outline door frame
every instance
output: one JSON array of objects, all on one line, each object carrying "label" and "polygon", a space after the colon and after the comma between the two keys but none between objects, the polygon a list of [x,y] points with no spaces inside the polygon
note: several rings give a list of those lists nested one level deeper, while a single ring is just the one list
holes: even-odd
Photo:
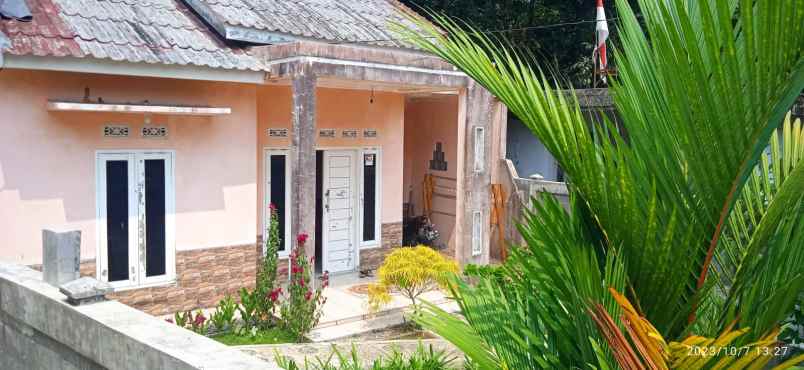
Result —
[{"label": "door frame", "polygon": [[[267,146],[263,148],[262,166],[263,174],[262,179],[263,183],[262,216],[262,227],[261,232],[265,240],[266,237],[265,233],[268,227],[268,209],[271,202],[270,199],[270,164],[269,155],[286,155],[285,184],[285,203],[286,207],[285,222],[285,229],[283,232],[283,239],[285,239],[285,249],[278,252],[278,259],[288,258],[294,246],[295,237],[291,236],[292,209],[293,205],[292,200],[292,190],[291,185],[292,165],[290,148],[286,147],[269,147]],[[262,254],[266,253],[263,239]]]},{"label": "door frame", "polygon": [[[129,256],[129,279],[115,282],[108,282],[116,291],[144,288],[172,283],[176,278],[175,200],[175,150],[157,149],[116,149],[114,150],[97,150],[94,157],[95,161],[96,231],[96,278],[101,281],[109,281],[102,274],[108,260],[107,250],[108,244],[106,214],[106,161],[126,159],[129,163],[128,170],[128,178]],[[145,253],[139,250],[144,247],[139,240],[140,223],[144,216],[140,214],[140,203],[138,197],[138,184],[141,179],[140,162],[146,159],[162,159],[166,159],[165,182],[165,257],[166,268],[164,275],[149,277],[145,276]],[[133,277],[132,268],[136,268],[136,277]]]},{"label": "door frame", "polygon": [[[326,242],[328,237],[329,229],[329,217],[328,212],[324,212],[322,218],[322,271],[329,271],[334,274],[348,273],[357,271],[360,265],[360,252],[359,229],[358,224],[360,212],[358,199],[359,187],[357,182],[360,178],[357,166],[358,159],[361,149],[352,147],[339,147],[335,148],[316,148],[316,150],[322,150],[324,156],[322,173],[324,184],[322,189],[325,193],[328,186],[329,170],[327,165],[328,161],[328,153],[338,152],[347,153],[351,156],[351,163],[352,167],[350,177],[350,186],[351,196],[349,200],[352,205],[352,213],[351,226],[352,232],[351,239],[351,246],[354,262],[351,269],[337,272],[332,272],[329,267],[329,249]],[[325,200],[323,206],[329,201]]]}]

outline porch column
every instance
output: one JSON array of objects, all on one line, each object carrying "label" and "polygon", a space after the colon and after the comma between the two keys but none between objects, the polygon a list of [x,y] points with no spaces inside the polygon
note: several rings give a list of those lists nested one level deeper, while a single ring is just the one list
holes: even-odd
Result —
[{"label": "porch column", "polygon": [[316,156],[315,152],[316,116],[316,76],[313,71],[311,63],[297,63],[292,64],[292,100],[293,104],[292,125],[293,130],[290,153],[291,163],[291,180],[292,202],[289,206],[291,210],[291,234],[293,238],[302,233],[306,233],[308,237],[305,249],[308,257],[314,256],[315,251],[316,183]]},{"label": "porch column", "polygon": [[488,264],[490,260],[490,229],[491,185],[493,167],[492,142],[492,133],[496,107],[500,104],[485,88],[471,80],[467,87],[460,93],[459,116],[459,142],[458,192],[456,222],[456,259],[463,266],[467,264]]}]

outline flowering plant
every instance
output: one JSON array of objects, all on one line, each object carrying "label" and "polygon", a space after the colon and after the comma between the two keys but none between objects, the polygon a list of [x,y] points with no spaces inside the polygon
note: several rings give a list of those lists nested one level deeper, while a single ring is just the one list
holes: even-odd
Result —
[{"label": "flowering plant", "polygon": [[291,271],[288,289],[288,296],[281,305],[280,310],[283,323],[287,329],[296,335],[299,340],[303,340],[305,335],[311,331],[319,321],[322,314],[322,307],[326,300],[322,293],[324,288],[328,285],[328,273],[324,273],[321,286],[314,289],[311,283],[312,265],[315,260],[307,258],[304,247],[308,238],[308,234],[299,234],[297,238],[297,246],[290,255]]},{"label": "flowering plant", "polygon": [[264,326],[269,326],[273,324],[275,307],[278,300],[271,298],[273,292],[277,289],[276,285],[278,258],[278,249],[281,242],[277,209],[272,202],[269,206],[269,224],[268,229],[265,234],[265,254],[262,261],[261,267],[258,273],[257,282],[254,295],[258,298],[255,315],[257,320]]},{"label": "flowering plant", "polygon": [[197,333],[202,334],[206,334],[208,327],[206,323],[207,322],[207,318],[201,310],[198,310],[190,323],[191,329]]}]

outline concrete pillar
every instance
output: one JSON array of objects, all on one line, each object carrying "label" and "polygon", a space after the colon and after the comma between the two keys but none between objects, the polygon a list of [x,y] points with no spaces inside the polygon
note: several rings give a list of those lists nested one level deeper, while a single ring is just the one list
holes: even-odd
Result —
[{"label": "concrete pillar", "polygon": [[315,227],[316,205],[315,201],[316,187],[316,155],[315,151],[316,131],[316,77],[309,63],[300,62],[293,65],[292,80],[292,99],[293,107],[292,122],[293,130],[290,153],[291,167],[291,182],[292,202],[289,206],[291,210],[291,234],[293,238],[302,233],[306,233],[308,237],[305,249],[308,257],[314,256],[315,250]]},{"label": "concrete pillar", "polygon": [[43,230],[42,234],[43,246],[43,258],[42,269],[44,281],[52,285],[57,287],[62,284],[79,278],[81,231],[56,232],[49,230]]},{"label": "concrete pillar", "polygon": [[460,93],[458,145],[459,149],[458,172],[458,192],[456,220],[456,258],[461,265],[472,264],[488,264],[490,260],[490,240],[491,174],[496,163],[492,163],[497,156],[492,155],[492,133],[495,116],[500,113],[495,107],[499,104],[489,92],[474,81],[470,81],[469,86]]}]

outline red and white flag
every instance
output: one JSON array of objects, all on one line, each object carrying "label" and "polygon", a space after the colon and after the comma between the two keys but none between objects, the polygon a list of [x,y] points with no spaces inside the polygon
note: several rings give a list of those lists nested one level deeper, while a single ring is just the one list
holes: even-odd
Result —
[{"label": "red and white flag", "polygon": [[600,70],[605,71],[607,67],[606,40],[608,39],[609,33],[605,12],[603,5],[603,0],[597,0],[596,10],[597,8],[596,23],[596,42],[595,53],[599,59],[599,63],[598,65]]}]

